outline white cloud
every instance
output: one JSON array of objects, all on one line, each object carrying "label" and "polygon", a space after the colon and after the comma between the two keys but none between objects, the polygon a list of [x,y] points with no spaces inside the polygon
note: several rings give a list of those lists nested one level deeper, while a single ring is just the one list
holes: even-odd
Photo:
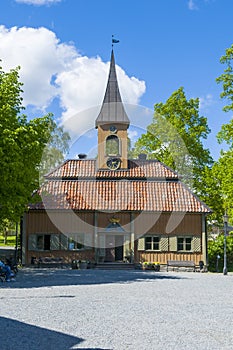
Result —
[{"label": "white cloud", "polygon": [[138,131],[134,130],[129,130],[128,133],[128,137],[132,140],[134,140],[138,138]]},{"label": "white cloud", "polygon": [[205,109],[209,107],[215,103],[215,102],[212,95],[210,94],[208,94],[204,97],[200,97],[199,100],[199,105],[200,109]]},{"label": "white cloud", "polygon": [[193,1],[195,0],[189,0],[188,3],[188,8],[191,10],[198,10],[198,8],[195,2]]},{"label": "white cloud", "polygon": [[[102,62],[100,58],[89,58],[85,56],[79,56],[72,60],[68,68],[62,72],[57,76],[56,83],[60,88],[61,92],[60,93],[62,105],[66,110],[63,114],[65,120],[78,112],[97,105],[101,104],[104,96],[109,70],[109,63]],[[120,67],[116,66],[117,74],[122,98],[125,103],[137,104],[141,95],[145,92],[145,83],[133,77],[132,78],[128,77],[124,71]]]},{"label": "white cloud", "polygon": [[[103,99],[107,81],[109,67],[109,63],[103,62],[100,57],[91,58],[80,55],[72,43],[63,43],[57,38],[55,33],[43,27],[39,28],[32,28],[24,27],[20,28],[14,27],[8,29],[4,26],[0,26],[0,56],[4,70],[8,70],[19,65],[21,66],[20,75],[20,79],[24,84],[24,106],[32,105],[39,109],[43,109],[48,108],[52,100],[57,96],[63,111],[63,120],[67,119],[81,111],[101,104]],[[132,104],[137,104],[141,96],[145,91],[145,83],[134,77],[127,76],[123,69],[117,66],[118,79],[122,97],[124,97],[124,102]],[[84,125],[88,118],[85,116],[82,121]]]},{"label": "white cloud", "polygon": [[14,0],[18,3],[21,3],[31,5],[35,5],[39,6],[44,5],[49,5],[63,1],[61,0]]},{"label": "white cloud", "polygon": [[27,105],[31,104],[40,109],[46,108],[54,97],[58,94],[58,89],[51,83],[51,79],[59,72],[63,70],[67,60],[71,60],[78,55],[74,47],[70,45],[60,43],[53,32],[45,28],[25,28],[27,27],[18,28],[14,27],[10,29],[6,29],[4,26],[0,26],[0,56],[2,60],[3,69],[8,70],[19,65],[21,66],[20,75],[21,80],[24,84],[23,91],[24,89],[24,104]]}]

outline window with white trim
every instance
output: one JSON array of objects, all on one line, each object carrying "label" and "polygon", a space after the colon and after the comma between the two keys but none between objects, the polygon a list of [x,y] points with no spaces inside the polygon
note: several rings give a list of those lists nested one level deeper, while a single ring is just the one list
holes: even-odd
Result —
[{"label": "window with white trim", "polygon": [[177,251],[191,251],[192,249],[192,237],[178,237],[177,240]]},{"label": "window with white trim", "polygon": [[156,236],[152,235],[150,236],[146,236],[145,239],[145,250],[160,250],[160,236]]},{"label": "window with white trim", "polygon": [[70,236],[68,242],[69,250],[79,250],[84,249],[84,234],[72,234],[74,235]]},{"label": "window with white trim", "polygon": [[92,249],[93,245],[93,237],[92,233],[62,234],[44,234],[41,233],[37,234],[30,234],[28,238],[28,249],[31,250],[43,251],[58,250],[73,250]]},{"label": "window with white trim", "polygon": [[50,246],[51,236],[50,234],[43,234],[41,235],[37,235],[36,240],[36,249],[39,250],[50,250]]}]

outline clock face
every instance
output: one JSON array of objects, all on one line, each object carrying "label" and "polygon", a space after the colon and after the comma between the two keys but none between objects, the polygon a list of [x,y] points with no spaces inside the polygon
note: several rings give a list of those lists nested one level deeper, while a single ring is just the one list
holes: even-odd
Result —
[{"label": "clock face", "polygon": [[111,133],[116,133],[117,131],[117,130],[116,126],[112,125],[111,125],[109,129]]},{"label": "clock face", "polygon": [[117,170],[120,166],[121,160],[118,158],[109,158],[106,163],[109,169],[113,170]]}]

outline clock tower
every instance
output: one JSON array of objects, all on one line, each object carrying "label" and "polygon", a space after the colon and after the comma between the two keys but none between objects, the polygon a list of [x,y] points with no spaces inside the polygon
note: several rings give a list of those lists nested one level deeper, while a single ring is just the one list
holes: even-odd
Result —
[{"label": "clock tower", "polygon": [[99,169],[108,169],[110,170],[127,169],[128,165],[128,153],[127,155],[128,143],[127,130],[129,126],[130,122],[125,110],[122,102],[117,79],[115,65],[114,53],[112,49],[109,75],[105,94],[101,109],[96,121],[96,127],[98,130],[98,159],[97,163]]}]

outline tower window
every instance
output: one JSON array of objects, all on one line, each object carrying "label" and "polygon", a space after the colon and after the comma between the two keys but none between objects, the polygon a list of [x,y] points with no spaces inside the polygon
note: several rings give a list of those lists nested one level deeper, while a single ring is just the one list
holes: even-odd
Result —
[{"label": "tower window", "polygon": [[111,135],[107,137],[106,142],[106,155],[111,156],[116,156],[120,154],[120,149],[119,138],[115,135]]}]

